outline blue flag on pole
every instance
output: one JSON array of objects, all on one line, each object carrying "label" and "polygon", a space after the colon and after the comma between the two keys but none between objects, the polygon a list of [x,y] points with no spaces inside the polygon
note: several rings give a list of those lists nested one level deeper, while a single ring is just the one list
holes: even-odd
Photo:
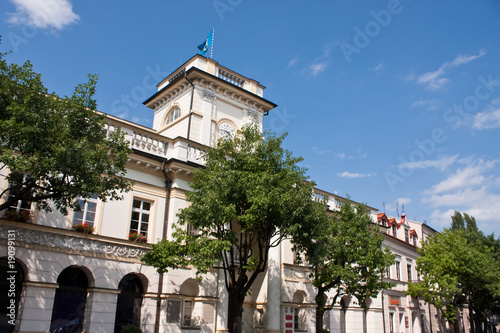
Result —
[{"label": "blue flag on pole", "polygon": [[201,51],[197,54],[203,55],[206,53],[212,44],[213,40],[213,35],[214,31],[212,30],[205,41],[197,47]]}]

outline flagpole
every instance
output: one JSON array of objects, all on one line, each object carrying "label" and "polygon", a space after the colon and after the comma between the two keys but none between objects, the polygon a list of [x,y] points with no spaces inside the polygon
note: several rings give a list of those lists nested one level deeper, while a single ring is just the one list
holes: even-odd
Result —
[{"label": "flagpole", "polygon": [[210,58],[213,59],[213,51],[214,47],[215,35],[215,30],[213,27],[212,40],[211,49],[211,53]]}]

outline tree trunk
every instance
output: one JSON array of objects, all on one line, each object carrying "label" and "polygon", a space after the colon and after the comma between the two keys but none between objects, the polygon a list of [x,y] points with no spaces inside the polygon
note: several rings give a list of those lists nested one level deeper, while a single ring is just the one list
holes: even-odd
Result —
[{"label": "tree trunk", "polygon": [[227,321],[228,319],[227,325],[229,333],[241,333],[243,326],[243,318],[242,320],[243,312],[243,306],[245,295],[240,292],[242,291],[234,290],[229,290],[228,301],[228,316]]},{"label": "tree trunk", "polygon": [[325,310],[326,300],[324,296],[324,289],[321,287],[319,287],[315,298],[316,304],[316,333],[322,333],[323,331],[323,322]]},{"label": "tree trunk", "polygon": [[325,313],[324,307],[319,307],[319,305],[316,309],[316,333],[322,333],[323,331],[323,325],[324,311]]}]

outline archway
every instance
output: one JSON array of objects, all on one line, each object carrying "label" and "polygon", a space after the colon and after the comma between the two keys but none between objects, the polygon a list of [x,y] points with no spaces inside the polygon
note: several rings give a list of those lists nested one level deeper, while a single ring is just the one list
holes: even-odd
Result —
[{"label": "archway", "polygon": [[62,331],[70,333],[75,332],[80,332],[82,329],[84,318],[87,295],[87,290],[89,283],[87,276],[82,269],[75,267],[68,267],[62,271],[57,280],[59,287],[56,291],[53,306],[51,324],[50,328],[51,332],[58,329]]},{"label": "archway", "polygon": [[19,313],[19,302],[22,291],[22,287],[25,277],[24,271],[21,265],[16,261],[8,261],[7,258],[0,258],[0,289],[2,297],[0,297],[0,331],[8,333],[13,332],[15,328],[15,322]]},{"label": "archway", "polygon": [[114,332],[119,333],[122,327],[131,325],[134,326],[140,326],[141,309],[144,290],[143,284],[140,278],[137,275],[129,274],[121,279],[118,288],[120,292],[117,299],[116,313],[115,318],[115,327]]}]

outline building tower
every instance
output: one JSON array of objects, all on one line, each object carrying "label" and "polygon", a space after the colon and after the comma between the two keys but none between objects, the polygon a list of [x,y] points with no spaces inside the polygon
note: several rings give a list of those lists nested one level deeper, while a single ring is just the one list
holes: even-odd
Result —
[{"label": "building tower", "polygon": [[253,120],[262,127],[262,117],[275,107],[275,104],[263,98],[264,87],[254,80],[243,76],[229,69],[222,66],[216,61],[199,55],[195,55],[158,84],[158,92],[144,102],[146,106],[154,110],[154,118],[153,129],[162,135],[171,138],[181,137],[208,146],[213,146],[217,139],[226,135],[233,136],[240,127]]}]

